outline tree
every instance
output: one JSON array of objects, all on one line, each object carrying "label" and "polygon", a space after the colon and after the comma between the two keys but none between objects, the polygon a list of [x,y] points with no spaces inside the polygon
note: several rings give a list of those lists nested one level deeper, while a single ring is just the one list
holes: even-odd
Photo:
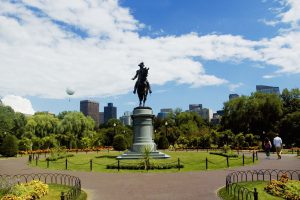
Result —
[{"label": "tree", "polygon": [[244,133],[240,133],[235,136],[235,141],[236,145],[238,148],[243,147],[245,142],[245,138],[243,134]]},{"label": "tree", "polygon": [[300,146],[300,140],[299,136],[300,130],[300,111],[298,111],[286,115],[286,116],[282,118],[279,124],[279,128],[280,134],[283,140],[283,142],[289,146]]},{"label": "tree", "polygon": [[7,106],[0,105],[0,144],[1,144],[4,138],[5,136],[6,138],[6,134],[11,133],[13,128],[14,128],[14,123],[15,113],[13,109],[11,107]]},{"label": "tree", "polygon": [[14,124],[13,132],[19,140],[20,139],[21,139],[23,135],[25,132],[25,128],[27,121],[27,120],[24,114],[19,112],[17,112],[15,113]]},{"label": "tree", "polygon": [[157,143],[158,149],[168,149],[169,148],[169,144],[168,140],[164,134],[162,135],[161,135],[158,141],[158,145]]},{"label": "tree", "polygon": [[3,156],[10,157],[16,156],[18,152],[18,141],[16,137],[12,135],[8,134],[10,135],[7,135],[4,139],[0,149],[0,152]]},{"label": "tree", "polygon": [[209,134],[205,134],[201,136],[199,142],[201,147],[204,148],[210,148],[211,146],[211,142],[212,140]]},{"label": "tree", "polygon": [[34,135],[41,138],[57,132],[57,129],[59,121],[54,115],[48,113],[42,112],[40,113],[38,113],[32,116],[28,119],[28,122],[25,127],[26,131],[29,132],[34,133]]},{"label": "tree", "polygon": [[290,91],[286,88],[282,91],[281,98],[283,102],[283,106],[284,114],[287,114],[292,113],[298,111],[300,111],[300,92],[299,88],[295,88],[290,90]]},{"label": "tree", "polygon": [[124,137],[124,135],[120,134],[118,134],[114,136],[113,143],[113,148],[118,151],[123,151],[127,149],[127,145],[126,141]]},{"label": "tree", "polygon": [[224,103],[224,115],[221,120],[222,128],[225,129],[230,129],[236,134],[240,132],[247,133],[261,134],[262,132],[275,131],[278,121],[282,115],[282,103],[279,97],[274,94],[270,94],[254,93],[249,97],[243,96],[229,101]]},{"label": "tree", "polygon": [[19,145],[19,150],[22,151],[27,151],[32,150],[32,145],[33,145],[30,139],[25,137],[23,137],[19,140],[18,147]]},{"label": "tree", "polygon": [[93,119],[90,116],[86,117],[80,112],[70,112],[66,114],[59,124],[58,128],[58,132],[63,133],[70,133],[80,140],[84,136],[84,132],[86,131],[90,131],[94,130],[95,123]]}]

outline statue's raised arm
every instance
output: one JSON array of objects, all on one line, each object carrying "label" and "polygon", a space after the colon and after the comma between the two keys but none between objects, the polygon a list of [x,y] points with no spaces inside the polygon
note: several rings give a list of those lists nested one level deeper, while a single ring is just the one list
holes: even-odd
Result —
[{"label": "statue's raised arm", "polygon": [[[148,73],[149,68],[147,68],[145,67],[143,62],[141,62],[138,66],[141,68],[136,71],[136,75],[131,79],[134,80],[137,78],[137,80],[135,84],[133,93],[135,94],[136,92],[137,91],[140,103],[139,104],[140,108],[143,104],[143,106],[144,108],[146,100],[147,99],[148,91],[151,93],[152,93],[150,85],[147,79]],[[142,101],[143,103],[142,105]]]}]

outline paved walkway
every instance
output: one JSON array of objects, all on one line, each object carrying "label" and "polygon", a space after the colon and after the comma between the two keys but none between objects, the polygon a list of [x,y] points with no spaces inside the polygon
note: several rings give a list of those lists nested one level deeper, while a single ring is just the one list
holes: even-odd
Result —
[{"label": "paved walkway", "polygon": [[88,192],[89,198],[87,199],[96,200],[120,200],[118,199],[127,200],[138,199],[153,200],[184,200],[194,199],[209,200],[219,199],[216,193],[217,189],[225,185],[225,178],[228,173],[235,170],[260,169],[300,169],[300,159],[292,155],[283,155],[281,160],[275,159],[276,155],[272,154],[270,160],[265,159],[263,154],[259,154],[260,163],[256,165],[228,169],[222,170],[190,172],[168,173],[110,173],[88,172],[60,171],[48,170],[30,167],[27,164],[27,158],[18,158],[4,159],[0,160],[0,174],[17,174],[50,172],[70,174],[79,177],[82,182],[82,187]]}]

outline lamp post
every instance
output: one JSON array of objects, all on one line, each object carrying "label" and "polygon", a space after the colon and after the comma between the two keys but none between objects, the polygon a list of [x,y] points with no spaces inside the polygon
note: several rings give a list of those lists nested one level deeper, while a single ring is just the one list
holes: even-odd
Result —
[{"label": "lamp post", "polygon": [[116,135],[116,123],[113,124],[114,128],[114,135]]},{"label": "lamp post", "polygon": [[167,130],[168,122],[166,120],[165,125],[166,131],[165,134],[166,132],[165,136],[167,137]]}]

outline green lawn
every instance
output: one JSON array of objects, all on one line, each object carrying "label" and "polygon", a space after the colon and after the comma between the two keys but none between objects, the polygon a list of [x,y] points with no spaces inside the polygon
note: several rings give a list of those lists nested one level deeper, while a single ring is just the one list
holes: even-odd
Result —
[{"label": "green lawn", "polygon": [[[206,152],[201,152],[191,151],[187,152],[183,151],[178,152],[171,152],[168,151],[164,152],[172,157],[168,159],[161,159],[157,160],[151,159],[150,162],[166,164],[169,163],[177,163],[179,157],[180,163],[184,165],[184,168],[179,171],[193,171],[206,170],[206,164],[205,160],[208,159],[208,170],[211,170],[227,168],[226,158],[218,155],[212,155]],[[119,172],[115,169],[106,169],[106,165],[111,164],[117,163],[117,160],[112,156],[117,156],[123,153],[115,151],[106,152],[108,151],[98,153],[94,152],[73,154],[76,156],[68,158],[68,170],[85,171],[90,171],[90,161],[92,158],[92,165],[93,171],[98,172]],[[64,170],[66,166],[65,165],[65,159],[61,159],[61,160],[49,162],[49,169]],[[242,166],[242,154],[237,158],[229,158],[229,166],[232,167]],[[136,164],[142,162],[142,160],[124,160],[120,161],[120,165],[129,164]],[[38,162],[38,167],[47,168],[47,163],[43,155]],[[149,170],[152,172],[177,172],[179,169],[166,169],[164,170]],[[253,164],[252,161],[252,156],[245,156],[245,165]],[[144,172],[144,170],[120,170],[120,172],[138,172],[136,171]],[[34,161],[29,165],[36,166],[36,162]]]},{"label": "green lawn", "polygon": [[[67,192],[70,188],[71,187],[57,184],[48,184],[49,186],[49,193],[45,196],[40,200],[47,200],[60,199],[61,193],[62,192]],[[86,200],[87,198],[86,192],[82,191],[80,196],[76,199],[79,200]]]},{"label": "green lawn", "polygon": [[[254,182],[246,182],[240,183],[238,184],[252,191],[254,191],[254,188],[257,188],[258,195],[258,199],[269,200],[282,200],[285,198],[282,198],[271,195],[264,191],[264,187],[269,183],[265,181],[256,181]],[[219,196],[224,200],[234,200],[234,197],[227,194],[225,186],[218,191]]]},{"label": "green lawn", "polygon": [[[47,200],[60,199],[61,193],[62,192],[66,192],[71,188],[68,186],[56,184],[48,184],[49,188],[49,190],[48,194],[40,199],[41,200]],[[81,195],[75,200],[86,200],[87,198],[87,194],[83,191],[82,190]],[[2,195],[0,191],[0,200],[4,195],[3,193]]]}]

